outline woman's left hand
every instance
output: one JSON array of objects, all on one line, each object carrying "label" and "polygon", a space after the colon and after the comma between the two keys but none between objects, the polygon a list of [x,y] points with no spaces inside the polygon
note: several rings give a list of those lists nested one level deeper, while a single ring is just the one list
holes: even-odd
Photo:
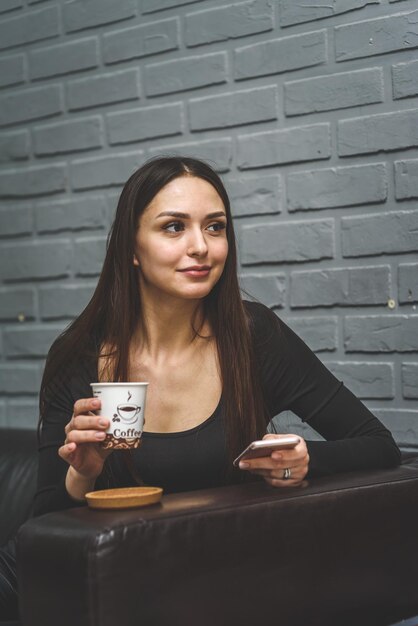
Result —
[{"label": "woman's left hand", "polygon": [[[262,476],[269,484],[275,487],[293,487],[302,485],[308,471],[309,463],[309,457],[306,444],[303,438],[298,436],[300,440],[296,447],[292,449],[285,449],[273,452],[270,456],[248,459],[239,463],[240,468]],[[262,439],[278,439],[282,435],[266,434]]]}]

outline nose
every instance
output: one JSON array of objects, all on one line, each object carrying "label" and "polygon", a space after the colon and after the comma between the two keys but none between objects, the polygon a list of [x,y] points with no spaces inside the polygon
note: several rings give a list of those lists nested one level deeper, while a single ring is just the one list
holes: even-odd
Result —
[{"label": "nose", "polygon": [[207,243],[203,234],[200,228],[196,228],[190,233],[190,237],[188,243],[188,247],[187,252],[188,256],[193,257],[201,257],[207,254],[208,248]]}]

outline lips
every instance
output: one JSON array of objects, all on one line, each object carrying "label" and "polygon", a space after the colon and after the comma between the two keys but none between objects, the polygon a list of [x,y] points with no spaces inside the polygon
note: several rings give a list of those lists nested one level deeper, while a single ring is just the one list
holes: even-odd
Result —
[{"label": "lips", "polygon": [[211,270],[211,266],[205,265],[195,265],[177,271],[181,272],[185,276],[192,279],[206,279],[209,275]]},{"label": "lips", "polygon": [[177,271],[184,272],[191,272],[193,271],[198,272],[206,272],[210,270],[211,268],[210,266],[204,265],[200,265],[202,266],[194,265],[196,266],[191,266]]}]

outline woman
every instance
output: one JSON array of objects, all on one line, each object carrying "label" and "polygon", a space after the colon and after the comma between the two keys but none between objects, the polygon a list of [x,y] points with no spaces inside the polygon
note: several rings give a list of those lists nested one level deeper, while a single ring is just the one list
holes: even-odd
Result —
[{"label": "woman", "polygon": [[[275,487],[299,486],[308,475],[372,467],[388,467],[399,463],[399,451],[389,432],[343,385],[332,376],[300,339],[263,305],[242,302],[236,272],[236,250],[228,196],[219,177],[208,165],[193,159],[176,157],[152,159],[130,177],[121,194],[99,283],[89,305],[51,349],[41,389],[41,442],[39,488],[35,505],[36,514],[81,503],[86,492],[95,488],[131,484],[136,474],[147,484],[161,485],[167,492],[214,486],[241,479],[242,473],[258,474]],[[141,447],[137,451],[109,453],[101,448],[109,416],[97,417],[98,400],[91,398],[89,383],[96,381],[149,381],[145,430]],[[232,461],[250,441],[266,437],[267,424],[274,415],[287,408],[292,410],[330,441],[307,443],[301,438],[297,447],[232,468]]]},{"label": "woman", "polygon": [[[39,487],[35,502],[35,514],[80,505],[91,489],[142,483],[161,486],[168,492],[216,486],[259,477],[278,488],[301,486],[306,477],[341,471],[398,465],[401,454],[387,429],[321,363],[305,344],[264,305],[241,301],[236,271],[237,260],[231,213],[227,193],[217,174],[206,164],[191,158],[172,157],[152,159],[131,176],[122,191],[100,279],[90,304],[53,345],[49,353],[41,389],[41,408]],[[108,416],[96,416],[100,401],[91,397],[90,383],[97,381],[149,381],[143,442],[139,450],[110,452],[99,447],[109,422]],[[232,461],[252,440],[281,435],[266,435],[267,426],[273,416],[286,409],[294,411],[329,441],[305,442],[302,437],[296,448],[249,461],[233,469]]]}]

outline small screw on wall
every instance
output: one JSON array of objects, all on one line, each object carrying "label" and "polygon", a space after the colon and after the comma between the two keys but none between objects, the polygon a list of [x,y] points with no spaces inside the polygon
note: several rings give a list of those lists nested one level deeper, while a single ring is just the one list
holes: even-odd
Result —
[{"label": "small screw on wall", "polygon": [[21,323],[25,321],[25,319],[26,319],[24,314],[23,313],[19,313],[17,317],[18,321],[21,322]]},{"label": "small screw on wall", "polygon": [[388,308],[392,310],[396,308],[396,303],[394,299],[389,299],[387,303]]}]

